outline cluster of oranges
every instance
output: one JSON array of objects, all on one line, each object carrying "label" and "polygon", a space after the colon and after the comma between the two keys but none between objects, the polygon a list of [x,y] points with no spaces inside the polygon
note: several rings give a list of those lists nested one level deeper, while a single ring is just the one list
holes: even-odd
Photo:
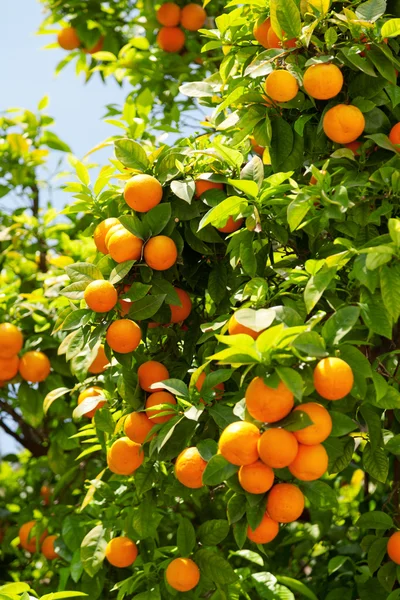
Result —
[{"label": "cluster of oranges", "polygon": [[31,383],[36,383],[44,381],[50,373],[51,367],[48,357],[43,353],[39,351],[27,351],[20,359],[19,354],[23,347],[23,335],[19,328],[10,323],[2,323],[0,326],[0,381],[3,383],[12,380],[18,373],[25,380]]},{"label": "cluster of oranges", "polygon": [[70,51],[82,48],[85,53],[89,54],[93,54],[102,50],[104,41],[104,39],[102,36],[96,43],[96,44],[89,48],[81,47],[83,46],[82,42],[79,37],[77,30],[74,27],[70,26],[60,30],[57,36],[57,41],[59,45],[62,49]]},{"label": "cluster of oranges", "polygon": [[54,546],[57,539],[57,535],[48,535],[48,531],[46,530],[42,533],[38,539],[32,534],[34,529],[37,525],[37,521],[33,520],[22,525],[19,530],[20,546],[24,549],[32,554],[36,552],[37,545],[39,545],[42,553],[47,560],[54,560],[59,556],[55,551]]},{"label": "cluster of oranges", "polygon": [[182,10],[175,2],[165,2],[157,11],[156,16],[157,20],[161,27],[157,36],[157,42],[160,48],[166,52],[173,53],[179,53],[184,47],[186,38],[183,30],[179,26],[189,31],[197,31],[204,26],[207,16],[205,11],[200,5],[193,3],[187,4]]}]

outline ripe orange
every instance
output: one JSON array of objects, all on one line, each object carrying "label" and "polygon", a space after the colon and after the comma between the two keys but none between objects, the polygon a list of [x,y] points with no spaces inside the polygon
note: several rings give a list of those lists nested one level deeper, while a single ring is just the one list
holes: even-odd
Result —
[{"label": "ripe orange", "polygon": [[114,566],[120,568],[125,568],[131,566],[135,561],[138,554],[138,550],[136,544],[127,537],[121,536],[120,537],[116,537],[109,541],[106,547],[105,556],[109,563]]},{"label": "ripe orange", "polygon": [[[32,520],[22,525],[19,531],[20,544],[22,548],[33,554],[36,550],[36,537],[29,537],[32,530],[37,524],[35,520]],[[47,530],[40,535],[39,541],[39,546],[43,542],[47,535]]]},{"label": "ripe orange", "polygon": [[[225,390],[225,387],[223,382],[217,384],[212,388],[215,392],[215,398],[217,399],[221,399]],[[206,373],[203,371],[198,378],[195,385],[197,390],[200,392],[203,386],[206,377]],[[201,397],[200,401],[203,402],[203,400]]]},{"label": "ripe orange", "polygon": [[249,525],[247,531],[247,537],[252,541],[258,544],[265,544],[270,542],[278,535],[279,531],[279,524],[275,521],[269,517],[266,512],[261,522],[253,531]]},{"label": "ripe orange", "polygon": [[[164,404],[167,404],[172,406],[176,406],[176,401],[173,395],[168,392],[164,391],[160,391],[151,394],[147,399],[145,406],[147,415],[151,422],[157,424],[165,423],[172,419],[176,412],[171,409],[169,412],[167,408],[155,409],[153,407]],[[169,414],[164,415],[160,413],[166,413],[168,411]]]},{"label": "ripe orange", "polygon": [[[125,299],[119,298],[120,314],[120,316],[124,317],[127,316],[132,306],[132,301],[128,299]],[[123,291],[119,293],[119,296],[123,295],[129,292],[131,286],[129,285],[124,285],[123,290]]]},{"label": "ripe orange", "polygon": [[127,437],[134,442],[142,444],[146,441],[150,441],[154,436],[149,436],[149,434],[152,429],[154,425],[147,416],[144,412],[131,412],[126,418],[124,424],[124,432]]},{"label": "ripe orange", "polygon": [[119,221],[115,224],[110,227],[106,233],[104,238],[106,249],[107,247],[107,252],[109,252],[109,242],[113,234],[120,230],[125,231],[127,231]]},{"label": "ripe orange", "polygon": [[113,309],[118,300],[118,295],[116,289],[110,282],[101,279],[99,280],[95,280],[89,283],[84,292],[84,298],[89,308],[94,311],[100,313],[107,312]]},{"label": "ripe orange", "polygon": [[232,464],[240,466],[245,465],[249,465],[257,461],[259,457],[257,447],[258,441],[260,437],[260,433],[258,429],[254,424],[244,421],[238,421],[228,425],[221,434],[218,445],[219,450],[223,457]]},{"label": "ripe orange", "polygon": [[88,372],[92,374],[98,374],[103,373],[109,363],[109,361],[105,353],[103,345],[100,345],[98,349],[97,354],[95,358],[89,367]]},{"label": "ripe orange", "polygon": [[329,357],[319,361],[314,370],[313,376],[315,389],[322,398],[329,400],[338,400],[343,398],[352,391],[354,380],[352,369],[346,362],[339,358],[335,357]]},{"label": "ripe orange", "polygon": [[400,122],[393,126],[390,132],[389,137],[390,141],[394,144],[400,144]]},{"label": "ripe orange", "polygon": [[13,379],[17,375],[20,362],[20,358],[16,355],[10,358],[0,358],[0,381],[7,381]]},{"label": "ripe orange", "polygon": [[229,321],[228,326],[228,331],[230,335],[245,334],[250,335],[255,341],[262,332],[261,331],[257,332],[248,327],[241,324],[237,321],[233,314]]},{"label": "ripe orange", "polygon": [[286,102],[292,100],[297,95],[299,87],[296,78],[288,71],[281,69],[276,69],[267,76],[265,84],[265,90],[269,98],[273,99],[277,102]]},{"label": "ripe orange", "polygon": [[163,235],[152,237],[146,244],[144,250],[144,259],[148,266],[154,270],[161,271],[166,270],[173,266],[177,260],[178,254],[177,248],[174,241],[170,238]]},{"label": "ripe orange", "polygon": [[[79,394],[78,401],[79,406],[86,398],[98,396],[103,396],[103,389],[97,386],[93,386],[86,389]],[[85,413],[86,418],[93,418],[96,412],[105,405],[108,403],[104,400],[100,400],[94,408]]]},{"label": "ripe orange", "polygon": [[67,27],[58,32],[57,36],[57,40],[60,47],[65,50],[73,50],[79,48],[81,43],[76,30],[72,27]]},{"label": "ripe orange", "polygon": [[283,429],[272,428],[265,431],[261,436],[258,443],[258,450],[261,460],[270,467],[280,469],[288,466],[296,457],[298,450],[298,443],[294,434]]},{"label": "ripe orange", "polygon": [[164,51],[170,53],[176,53],[180,52],[183,48],[185,44],[185,35],[183,31],[178,27],[162,27],[159,32],[157,36],[157,43],[160,48]]},{"label": "ripe orange", "polygon": [[198,567],[194,561],[188,558],[177,558],[170,562],[166,570],[166,579],[168,583],[172,588],[181,592],[191,591],[199,582],[200,578],[200,572]]},{"label": "ripe orange", "polygon": [[344,81],[341,71],[336,65],[329,63],[318,64],[312,65],[306,69],[303,79],[303,86],[308,95],[315,99],[326,100],[334,97],[339,94],[343,86]]},{"label": "ripe orange", "polygon": [[387,548],[387,552],[391,560],[400,566],[400,530],[391,535],[388,541]]},{"label": "ripe orange", "polygon": [[54,548],[54,544],[57,539],[57,535],[50,535],[45,538],[42,544],[41,549],[42,554],[44,555],[47,560],[54,560],[60,556],[55,552]]},{"label": "ripe orange", "polygon": [[113,230],[110,230],[111,235],[106,239],[106,244],[110,255],[112,259],[119,263],[131,260],[139,260],[141,257],[143,245],[143,241],[123,227],[117,227]]},{"label": "ripe orange", "polygon": [[186,319],[190,315],[192,307],[192,303],[189,296],[187,292],[179,288],[174,287],[175,290],[179,297],[182,306],[169,304],[171,312],[171,323],[177,323]]},{"label": "ripe orange", "polygon": [[303,411],[309,416],[313,423],[313,424],[294,432],[294,435],[300,444],[310,445],[319,444],[325,440],[330,435],[332,428],[332,420],[328,411],[321,405],[317,403],[311,402],[302,404],[296,407],[293,411]]},{"label": "ripe orange", "polygon": [[177,458],[175,464],[175,475],[179,482],[185,486],[194,489],[201,488],[203,485],[202,476],[207,464],[207,463],[201,456],[197,448],[195,447],[190,447],[182,451]]},{"label": "ripe orange", "polygon": [[269,493],[267,501],[267,512],[271,518],[279,523],[289,523],[297,520],[301,515],[304,509],[304,496],[299,487],[293,484],[285,483],[281,483],[274,486]]},{"label": "ripe orange", "polygon": [[206,20],[207,15],[205,10],[201,6],[197,4],[192,3],[187,5],[182,9],[181,16],[181,26],[190,31],[196,31],[203,27]]},{"label": "ripe orange", "polygon": [[245,395],[247,409],[253,418],[266,423],[273,423],[279,421],[288,415],[292,409],[294,404],[294,399],[293,394],[281,380],[276,390],[266,385],[261,377],[256,377],[251,382],[247,388]]},{"label": "ripe orange", "polygon": [[157,10],[156,17],[158,22],[162,25],[166,27],[174,27],[179,25],[181,14],[181,10],[179,6],[173,2],[166,2]]},{"label": "ripe orange", "polygon": [[135,322],[129,319],[118,319],[120,320],[113,321],[107,330],[106,336],[106,340],[111,349],[118,353],[125,354],[134,351],[139,345],[142,338],[141,335],[141,329]]},{"label": "ripe orange", "polygon": [[[314,185],[317,184],[317,179],[313,174],[310,179],[310,185]],[[326,170],[322,170],[319,172],[323,175],[326,175],[327,171]]]},{"label": "ripe orange", "polygon": [[108,452],[107,461],[109,469],[114,473],[121,475],[130,475],[142,465],[144,458],[144,453],[140,444],[133,442],[127,437],[122,437],[114,442]]},{"label": "ripe orange", "polygon": [[360,153],[358,151],[360,147],[361,145],[362,147],[362,142],[360,141],[354,141],[347,144],[345,144],[345,148],[346,148],[350,149],[353,153],[354,155],[358,155],[359,157]]},{"label": "ripe orange", "polygon": [[271,27],[270,17],[268,18],[258,25],[255,25],[253,29],[253,34],[256,40],[265,48],[269,48],[268,41],[268,33]]},{"label": "ripe orange", "polygon": [[2,323],[0,326],[0,358],[11,358],[18,353],[22,349],[23,343],[23,336],[19,328],[14,325],[10,323]]},{"label": "ripe orange", "polygon": [[259,460],[251,464],[241,466],[238,475],[239,481],[243,489],[249,493],[254,494],[262,494],[268,491],[272,487],[274,480],[274,473],[272,469]]},{"label": "ripe orange", "polygon": [[199,179],[195,181],[195,197],[200,198],[203,193],[212,189],[218,189],[222,190],[224,189],[224,185],[222,183],[214,182],[207,180],[205,180]]},{"label": "ripe orange", "polygon": [[124,192],[124,198],[129,207],[138,212],[147,212],[156,206],[161,202],[163,194],[163,188],[157,179],[152,176],[145,174],[138,174],[129,179],[125,185]]},{"label": "ripe orange", "polygon": [[156,388],[152,389],[151,386],[156,383],[169,379],[169,373],[165,366],[161,363],[156,361],[148,361],[139,366],[137,371],[139,382],[140,388],[148,392],[162,391],[163,388]]},{"label": "ripe orange", "polygon": [[100,38],[93,46],[89,48],[85,48],[84,51],[87,54],[93,54],[102,50],[104,41],[104,39],[105,38],[101,37]]},{"label": "ripe orange", "polygon": [[[264,152],[265,148],[259,144],[258,143],[254,137],[255,136],[250,136],[250,141],[252,148],[253,151],[257,154],[261,156],[265,153]],[[269,100],[268,97],[267,100]]]},{"label": "ripe orange", "polygon": [[24,380],[34,383],[44,381],[50,373],[51,367],[49,359],[44,353],[37,351],[29,351],[23,355],[19,363],[19,373]]},{"label": "ripe orange", "polygon": [[231,215],[224,226],[220,228],[217,228],[219,232],[226,233],[231,233],[237,231],[242,225],[245,219],[241,218],[240,218],[236,220],[235,221]]},{"label": "ripe orange", "polygon": [[42,498],[43,502],[44,505],[47,506],[50,504],[50,500],[52,492],[52,491],[47,485],[43,485],[40,490],[40,497]]},{"label": "ripe orange", "polygon": [[[287,48],[292,47],[292,48],[296,47],[296,40],[295,38],[288,40],[282,41],[271,27],[267,34],[267,44],[269,49],[281,48],[283,47]],[[285,36],[284,32],[281,33]]]},{"label": "ripe orange", "polygon": [[326,471],[328,467],[328,455],[325,449],[321,444],[311,445],[307,445],[299,444],[298,452],[295,459],[288,467],[293,476],[302,481],[312,481],[320,478]]},{"label": "ripe orange", "polygon": [[365,126],[365,118],[361,111],[356,106],[342,104],[338,104],[327,111],[324,116],[323,121],[323,128],[326,135],[331,140],[340,144],[345,144],[354,141],[363,133]]},{"label": "ripe orange", "polygon": [[105,240],[107,234],[111,228],[116,225],[120,225],[119,219],[115,218],[107,218],[97,225],[94,231],[93,237],[96,247],[98,251],[104,254],[108,254],[108,249],[106,245]]}]

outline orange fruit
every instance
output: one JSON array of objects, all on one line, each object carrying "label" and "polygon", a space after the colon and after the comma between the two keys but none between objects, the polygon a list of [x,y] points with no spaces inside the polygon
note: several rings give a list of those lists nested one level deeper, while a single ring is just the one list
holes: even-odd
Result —
[{"label": "orange fruit", "polygon": [[338,400],[343,398],[352,391],[354,380],[352,369],[346,362],[339,358],[335,357],[329,357],[319,361],[314,370],[313,376],[315,389],[322,398],[329,400]]},{"label": "orange fruit", "polygon": [[116,289],[110,282],[101,279],[99,280],[95,280],[89,283],[84,292],[84,298],[89,308],[96,312],[103,313],[112,310],[118,301],[118,295]]},{"label": "orange fruit", "polygon": [[288,467],[293,476],[302,481],[313,481],[320,478],[326,471],[328,467],[328,455],[325,449],[321,444],[311,445],[307,445],[299,444],[298,452],[295,459]]},{"label": "orange fruit", "polygon": [[198,567],[194,561],[188,558],[177,558],[170,562],[166,570],[166,578],[167,582],[172,588],[181,592],[191,591],[199,582],[200,578],[200,572]]},{"label": "orange fruit", "polygon": [[394,144],[400,144],[400,122],[393,126],[390,132],[389,137],[390,141]]},{"label": "orange fruit", "polygon": [[84,51],[87,54],[93,54],[102,50],[104,41],[104,39],[105,38],[101,37],[100,38],[93,46],[89,48],[85,48]]},{"label": "orange fruit", "polygon": [[270,17],[266,19],[258,25],[256,24],[253,29],[253,34],[256,40],[265,48],[269,48],[268,41],[268,33],[271,27]]},{"label": "orange fruit", "polygon": [[238,230],[242,225],[245,219],[241,218],[234,220],[232,216],[229,216],[229,217],[226,223],[223,227],[219,228],[217,228],[219,232],[226,233],[231,233]]},{"label": "orange fruit", "polygon": [[107,250],[107,254],[109,251],[109,242],[113,234],[120,230],[125,231],[127,230],[123,227],[123,225],[118,221],[118,222],[110,227],[106,233],[104,238],[105,244]]},{"label": "orange fruit", "polygon": [[44,381],[50,373],[51,367],[49,359],[44,353],[37,351],[29,351],[23,355],[19,363],[19,373],[24,380],[34,383]]},{"label": "orange fruit", "polygon": [[268,423],[273,423],[279,421],[288,415],[292,409],[294,404],[294,400],[293,393],[287,388],[285,384],[281,381],[276,389],[272,388],[265,384],[261,377],[255,377],[248,386],[245,395],[247,409],[252,417],[257,420]]},{"label": "orange fruit", "polygon": [[40,490],[40,497],[42,498],[43,502],[43,504],[47,506],[48,504],[49,506],[50,502],[52,491],[47,485],[43,485]]},{"label": "orange fruit", "polygon": [[108,254],[108,249],[106,245],[105,240],[107,234],[111,228],[116,225],[120,225],[119,219],[115,218],[107,218],[97,225],[94,231],[93,237],[96,247],[98,251],[104,254]]},{"label": "orange fruit", "polygon": [[[215,398],[217,399],[221,399],[225,390],[225,387],[223,382],[217,384],[211,389],[215,391]],[[196,389],[200,392],[203,386],[204,382],[206,378],[206,373],[203,371],[199,376],[197,380],[195,385]],[[200,401],[203,402],[202,398]]]},{"label": "orange fruit", "polygon": [[268,491],[272,487],[274,479],[274,473],[272,469],[259,460],[248,465],[243,465],[240,467],[238,475],[239,481],[243,489],[249,493],[254,494],[262,494]]},{"label": "orange fruit", "polygon": [[[103,389],[97,386],[93,386],[84,390],[79,394],[78,399],[78,405],[80,405],[86,398],[98,396],[103,396]],[[84,414],[88,418],[93,418],[96,412],[108,403],[104,400],[100,400],[95,407]]]},{"label": "orange fruit", "polygon": [[134,442],[142,444],[146,441],[150,441],[154,436],[149,436],[149,434],[152,429],[154,425],[147,416],[144,412],[131,412],[126,418],[124,424],[124,432],[127,437]]},{"label": "orange fruit", "polygon": [[51,535],[46,537],[45,538],[41,547],[41,551],[47,560],[54,560],[60,556],[55,552],[54,548],[54,544],[57,539],[57,535]]},{"label": "orange fruit", "polygon": [[254,424],[244,421],[238,421],[228,425],[221,434],[218,445],[219,451],[226,460],[231,463],[239,466],[252,464],[257,461],[259,457],[257,447],[258,441],[260,437],[260,433],[258,429]]},{"label": "orange fruit", "polygon": [[118,353],[124,354],[132,352],[139,346],[141,339],[141,329],[135,322],[129,319],[118,319],[120,320],[113,321],[107,330],[106,336],[106,340],[111,349]]},{"label": "orange fruit", "polygon": [[123,194],[125,200],[129,207],[138,212],[147,212],[156,206],[161,202],[163,194],[163,188],[157,179],[152,176],[145,174],[137,174],[126,182]]},{"label": "orange fruit", "polygon": [[360,147],[361,145],[362,147],[362,142],[360,141],[354,141],[347,144],[345,144],[345,148],[346,148],[350,149],[353,153],[355,155],[360,155],[360,153],[358,151]]},{"label": "orange fruit", "polygon": [[172,406],[176,406],[176,401],[173,395],[168,392],[164,391],[161,391],[150,394],[147,399],[145,406],[147,415],[151,422],[156,424],[160,424],[165,423],[172,419],[176,412],[172,410],[167,414],[164,415],[160,413],[167,412],[168,408],[154,409],[153,407],[164,404],[167,404]]},{"label": "orange fruit", "polygon": [[174,27],[179,25],[181,14],[181,10],[179,6],[173,2],[166,2],[157,10],[156,17],[158,22],[162,25],[166,27]]},{"label": "orange fruit", "polygon": [[173,266],[177,260],[178,254],[177,248],[174,241],[170,238],[163,235],[152,237],[146,244],[144,250],[144,259],[148,266],[154,270],[161,271],[166,270]]},{"label": "orange fruit", "polygon": [[254,136],[250,136],[250,141],[252,148],[253,151],[257,154],[261,156],[265,153],[264,152],[265,148],[263,146],[259,145],[257,141],[255,140]]},{"label": "orange fruit", "polygon": [[[36,537],[29,537],[32,530],[37,524],[35,520],[32,520],[22,525],[19,531],[20,544],[22,548],[32,553],[36,552]],[[41,536],[39,539],[39,546],[47,536],[47,530],[41,534]]]},{"label": "orange fruit", "polygon": [[344,82],[342,72],[336,65],[329,63],[318,64],[312,65],[306,69],[303,79],[303,86],[308,95],[315,99],[326,100],[334,97],[340,93]]},{"label": "orange fruit", "polygon": [[[310,179],[310,185],[313,185],[317,184],[317,179],[313,174]],[[322,170],[319,172],[323,175],[326,175],[327,171],[326,170]]]},{"label": "orange fruit", "polygon": [[304,509],[304,496],[299,487],[293,484],[285,483],[281,483],[274,486],[268,494],[267,505],[267,512],[270,517],[279,523],[289,523],[297,520],[301,515]]},{"label": "orange fruit", "polygon": [[77,33],[76,29],[72,27],[67,27],[58,32],[57,36],[57,40],[60,47],[65,50],[74,50],[80,47],[81,43]]},{"label": "orange fruit", "polygon": [[171,312],[171,323],[177,323],[186,319],[190,315],[192,307],[192,303],[189,296],[187,292],[179,288],[174,287],[175,291],[180,299],[181,305],[182,306],[169,304]]},{"label": "orange fruit", "polygon": [[201,488],[203,485],[202,479],[203,473],[207,465],[207,463],[201,456],[197,448],[195,447],[190,447],[182,451],[177,458],[175,464],[175,475],[179,482],[185,486],[194,489]]},{"label": "orange fruit", "polygon": [[387,552],[391,560],[396,563],[400,565],[400,530],[391,535],[388,541],[387,548]]},{"label": "orange fruit", "polygon": [[181,16],[181,23],[182,27],[190,31],[196,31],[203,27],[206,20],[207,15],[205,10],[201,6],[197,4],[192,3],[187,5],[182,9]]},{"label": "orange fruit", "polygon": [[[271,27],[267,34],[267,40],[268,48],[270,49],[283,48],[296,47],[296,40],[295,38],[288,40],[282,41]],[[284,32],[281,33],[285,36]]]},{"label": "orange fruit", "polygon": [[276,69],[267,76],[265,84],[265,90],[269,98],[273,99],[277,102],[286,102],[292,100],[297,95],[299,87],[296,78],[288,71],[281,69]]},{"label": "orange fruit", "polygon": [[365,119],[363,114],[356,106],[342,104],[338,104],[327,111],[324,116],[323,121],[323,128],[326,135],[331,140],[340,144],[345,144],[354,141],[363,133],[365,126]]},{"label": "orange fruit", "polygon": [[139,366],[137,371],[140,388],[148,392],[162,391],[163,388],[156,388],[152,389],[151,386],[156,383],[169,379],[169,373],[165,366],[161,363],[156,361],[148,361]]},{"label": "orange fruit", "polygon": [[17,375],[19,367],[20,361],[19,357],[16,355],[9,358],[0,358],[0,381],[7,381],[13,379]]},{"label": "orange fruit", "polygon": [[180,52],[183,48],[185,44],[185,35],[183,31],[178,27],[162,27],[159,32],[157,36],[157,43],[160,48],[164,51],[170,53],[176,53]]},{"label": "orange fruit", "polygon": [[233,314],[229,321],[228,326],[228,331],[230,335],[245,334],[250,335],[255,341],[262,332],[261,331],[257,332],[248,327],[243,325],[237,321]]},{"label": "orange fruit", "polygon": [[89,367],[88,372],[92,374],[98,374],[103,373],[109,363],[109,361],[105,353],[103,345],[100,345],[98,349],[97,354],[95,358]]},{"label": "orange fruit", "polygon": [[108,562],[112,565],[119,568],[125,568],[131,566],[136,560],[138,553],[137,545],[127,537],[121,536],[120,537],[116,537],[109,541],[106,547],[105,555]]},{"label": "orange fruit", "polygon": [[332,420],[328,411],[321,405],[317,403],[311,402],[302,404],[296,407],[293,411],[303,411],[309,416],[313,423],[313,424],[294,432],[294,435],[300,444],[310,445],[319,444],[327,439],[331,432],[332,428]]},{"label": "orange fruit", "polygon": [[269,517],[266,512],[261,522],[253,531],[249,525],[247,531],[247,537],[252,541],[258,544],[265,544],[270,542],[278,535],[279,531],[279,524],[275,521]]},{"label": "orange fruit", "polygon": [[270,467],[280,469],[288,466],[296,457],[298,450],[298,443],[294,434],[283,429],[272,428],[265,431],[261,436],[258,443],[258,450],[261,460]]},{"label": "orange fruit", "polygon": [[23,344],[23,336],[19,328],[14,325],[10,323],[2,323],[0,326],[0,358],[11,358],[20,352],[22,348]]},{"label": "orange fruit", "polygon": [[143,241],[123,227],[119,227],[113,230],[109,230],[111,234],[106,243],[110,255],[112,259],[119,263],[131,260],[139,260],[141,257],[143,245]]},{"label": "orange fruit", "polygon": [[207,180],[205,180],[199,179],[195,181],[195,197],[200,198],[203,193],[212,189],[218,189],[222,190],[224,189],[224,185],[222,183],[214,182]]},{"label": "orange fruit", "polygon": [[[128,299],[124,299],[120,298],[119,297],[120,315],[124,317],[127,316],[132,306],[132,301]],[[130,290],[131,285],[125,285],[123,289],[123,292],[120,292],[120,296],[126,293]]]},{"label": "orange fruit", "polygon": [[114,442],[108,452],[107,461],[109,469],[114,473],[121,475],[130,475],[140,467],[144,460],[144,453],[140,444],[134,442],[127,437],[122,437]]}]

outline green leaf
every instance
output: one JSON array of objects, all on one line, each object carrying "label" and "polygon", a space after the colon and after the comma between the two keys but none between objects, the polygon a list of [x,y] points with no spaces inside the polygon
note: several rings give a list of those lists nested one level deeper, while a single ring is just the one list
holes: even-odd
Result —
[{"label": "green leaf", "polygon": [[113,435],[115,428],[115,424],[110,410],[106,407],[100,409],[95,412],[94,421],[96,429]]},{"label": "green leaf", "polygon": [[161,388],[165,389],[171,393],[175,395],[184,399],[189,399],[189,391],[187,385],[182,381],[178,379],[168,379],[161,382],[157,382],[154,384],[154,388]]},{"label": "green leaf", "polygon": [[400,219],[396,218],[390,218],[388,221],[388,226],[390,237],[397,247],[400,247]]},{"label": "green leaf", "polygon": [[196,536],[194,528],[191,522],[186,518],[181,518],[180,521],[177,532],[177,543],[178,549],[180,556],[184,557],[188,557],[192,552],[196,544]]},{"label": "green leaf", "polygon": [[329,437],[323,444],[328,453],[329,460],[328,471],[330,474],[334,473],[338,473],[345,469],[350,463],[352,459],[355,447],[355,443],[353,438],[335,438]]},{"label": "green leaf", "polygon": [[374,541],[371,545],[368,551],[367,562],[372,576],[381,565],[384,558],[386,554],[387,548],[387,538],[379,538]]},{"label": "green leaf", "polygon": [[240,175],[242,179],[247,180],[251,180],[255,182],[260,190],[264,178],[264,166],[262,161],[260,157],[254,156],[243,168]]},{"label": "green leaf", "polygon": [[234,583],[238,580],[238,576],[228,562],[220,555],[212,550],[206,549],[201,549],[196,553],[195,558],[202,574],[216,584],[227,585]]},{"label": "green leaf", "polygon": [[342,338],[350,332],[357,322],[360,315],[360,311],[359,307],[350,306],[340,309],[327,320],[322,329],[322,335],[328,345],[337,345]]},{"label": "green leaf", "polygon": [[237,522],[245,515],[246,511],[246,496],[243,494],[234,494],[229,500],[227,506],[227,510],[228,520],[230,525]]},{"label": "green leaf", "polygon": [[247,196],[254,199],[258,197],[259,190],[258,186],[256,182],[244,179],[238,180],[232,179],[228,179],[228,183],[234,187],[238,190],[243,192]]},{"label": "green leaf", "polygon": [[392,589],[396,580],[397,572],[397,567],[395,563],[390,561],[382,565],[377,574],[377,578],[379,582],[386,591],[390,592]]},{"label": "green leaf", "polygon": [[109,279],[110,283],[114,285],[122,280],[129,272],[136,261],[132,259],[131,261],[127,261],[120,263],[111,271]]},{"label": "green leaf", "polygon": [[206,213],[199,223],[199,231],[208,225],[211,224],[217,227],[223,227],[226,223],[230,216],[236,217],[247,204],[246,198],[235,196],[231,196],[224,200]]},{"label": "green leaf", "polygon": [[148,227],[140,220],[138,216],[134,215],[122,215],[119,219],[120,223],[131,233],[140,239],[145,240],[150,237],[151,233]]},{"label": "green leaf", "polygon": [[353,431],[357,428],[357,425],[353,419],[347,415],[339,412],[333,411],[329,411],[332,421],[332,430],[330,435],[334,437],[340,437],[345,435]]},{"label": "green leaf", "polygon": [[115,153],[118,160],[126,167],[139,170],[141,171],[147,168],[149,160],[145,151],[137,142],[127,138],[115,140]]},{"label": "green leaf", "polygon": [[381,35],[383,38],[390,37],[397,37],[400,33],[400,18],[393,18],[395,19],[390,19],[384,23],[381,29]]},{"label": "green leaf", "polygon": [[292,347],[302,354],[304,354],[308,357],[322,358],[328,356],[328,354],[325,347],[325,343],[321,336],[315,332],[311,331],[300,334],[292,343]]},{"label": "green leaf", "polygon": [[40,600],[62,600],[72,598],[81,597],[85,597],[89,596],[86,593],[82,592],[72,592],[65,591],[63,592],[55,592],[41,596]]},{"label": "green leaf", "polygon": [[48,393],[44,399],[43,404],[43,409],[45,415],[48,411],[53,402],[67,393],[71,391],[69,388],[64,387],[60,387],[55,389]]},{"label": "green leaf", "polygon": [[62,330],[64,331],[73,330],[82,325],[88,323],[91,317],[91,311],[87,309],[78,309],[68,314],[64,321],[62,325]]},{"label": "green leaf", "polygon": [[155,236],[161,233],[171,219],[171,205],[168,203],[163,203],[156,206],[146,213],[144,219],[144,223],[148,228],[151,232],[151,235]]},{"label": "green leaf", "polygon": [[304,384],[303,380],[300,374],[295,370],[291,368],[287,367],[277,367],[276,371],[279,377],[290,391],[291,391],[298,400],[302,400]]},{"label": "green leaf", "polygon": [[257,267],[257,261],[254,250],[253,246],[246,241],[240,244],[240,253],[239,251],[241,265],[245,273],[251,277],[253,277],[256,275]]},{"label": "green leaf", "polygon": [[316,274],[311,277],[306,286],[304,293],[304,299],[308,313],[310,313],[320,299],[324,292],[336,275],[336,267],[323,266]]},{"label": "green leaf", "polygon": [[149,295],[135,302],[132,302],[132,305],[129,311],[129,315],[132,319],[140,321],[151,317],[159,310],[165,299],[165,294],[161,295]]},{"label": "green leaf", "polygon": [[91,577],[92,577],[101,570],[105,556],[105,552],[107,544],[105,537],[106,529],[101,525],[93,527],[84,538],[81,545],[81,562],[86,573]]},{"label": "green leaf", "polygon": [[[318,600],[317,596],[305,584],[298,580],[290,577],[286,576],[277,575],[276,577],[278,582],[286,586],[301,595],[310,600]],[[283,600],[284,596],[282,596],[282,600]]]},{"label": "green leaf", "polygon": [[294,0],[280,0],[276,6],[276,15],[280,26],[288,38],[297,38],[301,32],[301,21],[299,9],[298,9]]},{"label": "green leaf", "polygon": [[302,197],[300,194],[297,198],[290,203],[287,209],[287,218],[290,229],[292,231],[296,230],[302,222],[304,218],[307,214],[311,207],[310,201],[308,197]]},{"label": "green leaf", "polygon": [[330,510],[337,507],[338,503],[335,491],[326,483],[321,481],[312,481],[310,482],[302,482],[301,488],[313,507],[322,510]]},{"label": "green leaf", "polygon": [[294,135],[290,124],[283,118],[279,117],[280,118],[275,118],[271,121],[272,131],[272,138],[270,150],[272,165],[274,172],[278,172],[292,152],[294,140]]},{"label": "green leaf", "polygon": [[363,451],[363,464],[365,469],[369,474],[380,482],[385,483],[387,479],[389,470],[389,459],[385,452],[382,448],[378,447],[373,450],[370,443],[367,443]]},{"label": "green leaf", "polygon": [[372,294],[367,290],[364,287],[361,292],[360,305],[362,318],[369,329],[373,332],[390,339],[392,338],[392,324],[388,314],[381,300],[377,294]]},{"label": "green leaf", "polygon": [[329,560],[328,567],[328,573],[331,574],[339,570],[346,562],[350,560],[349,557],[345,556],[334,556],[333,558]]},{"label": "green leaf", "polygon": [[386,309],[395,323],[400,318],[400,265],[395,264],[390,267],[386,265],[381,268],[380,273],[380,282],[382,298]]},{"label": "green leaf", "polygon": [[212,439],[204,439],[197,443],[197,448],[202,458],[208,462],[213,456],[217,454],[218,448],[217,442]]},{"label": "green leaf", "polygon": [[208,280],[208,290],[212,299],[218,304],[225,298],[226,290],[228,283],[228,274],[227,270],[226,265],[219,261],[213,268],[210,272]]},{"label": "green leaf", "polygon": [[389,529],[393,527],[393,521],[391,517],[387,514],[381,511],[371,511],[361,515],[355,524],[357,527],[367,529],[380,529],[385,530]]},{"label": "green leaf", "polygon": [[95,280],[103,279],[103,276],[100,270],[94,265],[90,263],[76,263],[65,268],[67,274],[71,280],[72,283],[82,282],[89,283]]},{"label": "green leaf", "polygon": [[217,485],[225,481],[234,475],[240,468],[230,463],[221,455],[215,455],[209,461],[205,470],[203,474],[203,483],[206,485],[210,485],[212,486]]},{"label": "green leaf", "polygon": [[371,22],[375,22],[378,18],[384,14],[386,10],[386,0],[368,0],[361,4],[360,3],[356,9],[356,14],[360,20],[367,20]]},{"label": "green leaf", "polygon": [[229,532],[229,525],[228,521],[220,519],[215,519],[213,520],[209,520],[204,523],[198,528],[197,532],[198,538],[200,542],[203,546],[215,546],[221,543],[227,536]]},{"label": "green leaf", "polygon": [[273,425],[281,427],[289,431],[297,431],[309,426],[313,424],[312,420],[306,412],[301,410],[295,410],[297,411],[292,411],[289,415],[280,421]]}]

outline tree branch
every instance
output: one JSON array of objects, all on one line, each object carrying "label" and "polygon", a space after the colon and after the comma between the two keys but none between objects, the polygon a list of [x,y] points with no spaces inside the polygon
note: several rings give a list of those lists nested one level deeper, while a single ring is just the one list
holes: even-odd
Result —
[{"label": "tree branch", "polygon": [[47,454],[47,449],[43,444],[43,440],[36,429],[27,424],[24,420],[15,410],[2,400],[0,400],[0,410],[12,417],[15,422],[19,425],[23,437],[20,436],[6,425],[3,420],[0,420],[0,426],[10,435],[35,456],[42,456]]}]

